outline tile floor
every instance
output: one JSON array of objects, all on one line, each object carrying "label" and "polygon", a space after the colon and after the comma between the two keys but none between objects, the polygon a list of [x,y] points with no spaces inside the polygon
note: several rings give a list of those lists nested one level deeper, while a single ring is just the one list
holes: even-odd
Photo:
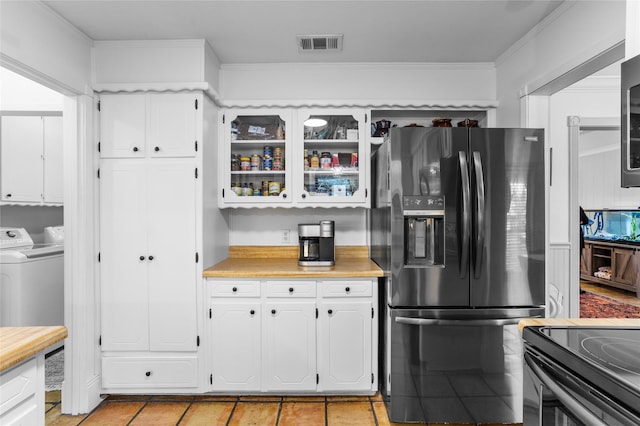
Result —
[{"label": "tile floor", "polygon": [[91,414],[78,416],[62,415],[60,411],[60,391],[51,391],[46,393],[46,425],[74,426],[79,425],[210,425],[237,426],[243,425],[302,426],[383,426],[396,424],[390,422],[380,394],[373,396],[255,396],[232,397],[208,395],[185,396],[114,395],[107,397]]}]

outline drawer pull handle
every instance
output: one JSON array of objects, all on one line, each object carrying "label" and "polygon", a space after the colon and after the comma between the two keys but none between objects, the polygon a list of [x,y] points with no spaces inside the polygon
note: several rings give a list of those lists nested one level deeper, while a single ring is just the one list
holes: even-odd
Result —
[{"label": "drawer pull handle", "polygon": [[138,152],[139,150],[139,148],[138,147],[134,147],[133,150],[134,152]]},{"label": "drawer pull handle", "polygon": [[253,310],[250,310],[250,315],[254,315],[255,314],[255,310],[251,309]]},{"label": "drawer pull handle", "polygon": [[151,376],[151,372],[149,371],[148,370],[145,374],[145,376],[150,377]]},{"label": "drawer pull handle", "polygon": [[139,257],[140,261],[144,261],[145,260],[145,256],[141,256]]},{"label": "drawer pull handle", "polygon": [[294,288],[292,287],[289,288],[289,293],[293,293],[294,292]]},{"label": "drawer pull handle", "polygon": [[159,152],[160,150],[161,149],[157,146],[154,148],[155,152]]},{"label": "drawer pull handle", "polygon": [[232,290],[233,292],[237,292],[238,291],[237,287],[233,287]]},{"label": "drawer pull handle", "polygon": [[147,258],[151,261],[154,259],[154,256],[151,255]]},{"label": "drawer pull handle", "polygon": [[345,289],[346,293],[349,293],[350,291],[350,287],[346,287]]},{"label": "drawer pull handle", "polygon": [[329,309],[328,312],[329,315],[333,314],[333,310],[331,309]]},{"label": "drawer pull handle", "polygon": [[276,314],[276,310],[274,309],[272,309],[271,312],[274,316]]}]

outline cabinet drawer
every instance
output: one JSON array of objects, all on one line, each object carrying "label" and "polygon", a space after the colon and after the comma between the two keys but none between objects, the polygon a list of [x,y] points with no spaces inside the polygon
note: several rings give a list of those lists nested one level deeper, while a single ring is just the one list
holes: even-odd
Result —
[{"label": "cabinet drawer", "polygon": [[299,281],[295,282],[289,281],[270,281],[266,283],[267,297],[316,297],[316,281]]},{"label": "cabinet drawer", "polygon": [[372,281],[348,281],[323,281],[322,284],[323,297],[371,297],[373,291],[372,286],[374,285]]},{"label": "cabinet drawer", "polygon": [[212,285],[212,296],[223,297],[260,297],[260,281],[211,281]]},{"label": "cabinet drawer", "polygon": [[2,372],[0,380],[0,415],[3,415],[26,400],[33,397],[36,391],[37,383],[37,373],[36,358],[24,362],[8,370]]},{"label": "cabinet drawer", "polygon": [[163,358],[129,357],[102,357],[102,381],[104,389],[115,388],[190,388],[197,387],[197,356],[179,356],[181,357]]}]

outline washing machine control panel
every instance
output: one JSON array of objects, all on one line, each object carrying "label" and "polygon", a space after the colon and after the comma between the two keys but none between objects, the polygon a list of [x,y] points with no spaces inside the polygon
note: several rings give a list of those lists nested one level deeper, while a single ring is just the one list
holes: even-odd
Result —
[{"label": "washing machine control panel", "polygon": [[16,228],[0,227],[0,248],[6,248],[17,247],[21,246],[32,245],[33,241],[27,232],[24,228]]}]

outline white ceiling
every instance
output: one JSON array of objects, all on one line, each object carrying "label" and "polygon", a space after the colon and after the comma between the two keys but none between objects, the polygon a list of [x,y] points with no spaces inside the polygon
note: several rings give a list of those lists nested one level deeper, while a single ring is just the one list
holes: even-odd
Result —
[{"label": "white ceiling", "polygon": [[[546,0],[414,0],[410,1],[396,0],[289,0],[282,1],[260,0],[202,0],[198,1],[180,0],[44,0],[44,2],[93,40],[206,39],[223,64],[321,62],[339,63],[378,62],[492,62],[563,2]],[[339,52],[298,52],[296,35],[344,34],[343,50]]]}]

